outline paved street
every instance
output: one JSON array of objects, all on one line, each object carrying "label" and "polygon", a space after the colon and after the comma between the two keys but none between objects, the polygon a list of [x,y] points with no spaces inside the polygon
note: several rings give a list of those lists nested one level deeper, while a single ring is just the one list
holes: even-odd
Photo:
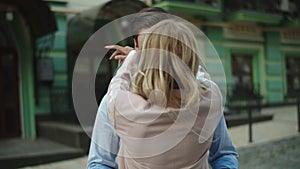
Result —
[{"label": "paved street", "polygon": [[[275,140],[283,138],[294,135],[298,133],[297,130],[298,130],[297,125],[297,110],[296,106],[288,106],[286,107],[266,108],[262,110],[263,115],[264,114],[273,114],[273,120],[271,121],[261,122],[253,124],[253,142],[252,144],[258,143],[267,142],[271,140]],[[249,129],[248,125],[243,125],[235,127],[229,128],[229,131],[231,135],[233,142],[234,143],[236,147],[241,147],[248,146],[249,144]]]},{"label": "paved street", "polygon": [[86,167],[87,161],[87,157],[80,157],[82,158],[78,158],[71,160],[69,160],[58,162],[47,164],[41,165],[30,167],[26,167],[23,169],[85,169]]},{"label": "paved street", "polygon": [[300,134],[293,136],[278,140],[266,143],[261,143],[244,147],[238,149],[240,157],[239,160],[242,169],[299,169],[300,163]]},{"label": "paved street", "polygon": [[[239,159],[241,168],[242,169],[298,169],[300,165],[300,135],[297,131],[297,119],[296,106],[288,106],[290,107],[269,108],[263,109],[262,113],[270,114],[274,114],[274,117],[272,121],[263,122],[257,123],[253,125],[253,143],[248,143],[248,125],[244,125],[235,127],[229,129],[232,139],[238,150],[240,157]],[[87,156],[75,159],[32,167],[25,167],[25,169],[81,169],[86,167]]]}]

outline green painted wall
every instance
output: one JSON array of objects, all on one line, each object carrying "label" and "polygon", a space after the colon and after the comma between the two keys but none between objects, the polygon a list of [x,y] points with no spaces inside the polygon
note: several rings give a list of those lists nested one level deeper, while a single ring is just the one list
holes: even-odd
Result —
[{"label": "green painted wall", "polygon": [[[221,61],[222,61],[224,69],[225,69],[227,88],[230,88],[230,84],[232,83],[232,74],[231,55],[235,53],[242,54],[249,54],[253,56],[253,64],[252,62],[253,70],[253,80],[255,84],[260,84],[254,87],[259,87],[259,90],[262,95],[266,94],[265,87],[265,75],[264,62],[263,43],[258,41],[253,41],[241,40],[237,38],[235,39],[230,38],[225,38],[223,32],[223,28],[219,27],[206,27],[202,29],[204,29],[207,36],[213,44],[219,55]],[[212,64],[211,69],[217,66]],[[211,75],[214,76],[219,76],[217,75]],[[230,92],[226,94],[231,94]],[[218,80],[215,81],[218,82]],[[229,92],[231,91],[226,91]]]},{"label": "green painted wall", "polygon": [[[224,37],[223,33],[222,28],[212,27],[206,27],[202,28],[207,36],[214,45],[217,51],[224,66],[226,75],[227,82],[229,83],[232,81],[231,74],[231,53],[239,53],[250,54],[254,56],[253,65],[253,75],[254,83],[259,83],[260,91],[264,98],[264,103],[270,103],[283,102],[286,93],[286,89],[285,56],[287,55],[296,56],[296,55],[300,57],[300,51],[288,50],[282,51],[282,46],[283,46],[295,49],[300,47],[296,44],[281,44],[280,33],[278,32],[265,32],[264,35],[265,40],[261,42],[259,41],[251,41],[235,39],[228,39]],[[208,60],[208,66],[211,69],[216,66],[216,65]],[[217,76],[216,74],[211,76]]]},{"label": "green painted wall", "polygon": [[34,114],[35,110],[34,102],[34,85],[33,74],[34,76],[33,69],[33,53],[32,49],[30,36],[28,28],[22,17],[16,12],[15,18],[12,22],[13,29],[16,34],[17,40],[16,41],[19,47],[20,70],[21,92],[21,100],[22,98],[21,108],[23,116],[23,138],[36,138],[35,122],[35,118]]},{"label": "green painted wall", "polygon": [[56,20],[57,22],[58,30],[55,34],[55,37],[52,50],[47,54],[47,57],[49,57],[53,59],[54,67],[54,81],[52,85],[51,86],[41,85],[39,89],[39,105],[36,106],[36,114],[50,114],[52,110],[51,109],[51,87],[54,88],[53,90],[58,87],[61,88],[66,88],[67,86],[67,67],[66,46],[66,36],[67,26],[66,15],[61,13],[55,13]]},{"label": "green painted wall", "polygon": [[223,41],[223,37],[222,32],[223,34],[222,28],[218,27],[204,27],[203,30],[205,33],[209,41],[213,47],[214,48],[208,47],[206,52],[207,58],[206,63],[206,67],[211,76],[213,81],[217,83],[221,90],[223,95],[226,95],[227,89],[226,83],[227,81],[226,76],[227,78],[228,71],[226,67],[226,59],[225,55],[224,46],[222,45]]},{"label": "green painted wall", "polygon": [[[224,65],[226,74],[227,82],[231,83],[231,53],[237,53],[250,54],[254,56],[253,63],[253,75],[254,83],[260,83],[260,92],[264,98],[264,103],[269,103],[284,102],[284,98],[286,94],[287,87],[286,82],[286,78],[285,57],[288,56],[300,57],[300,43],[283,43],[279,32],[263,30],[263,41],[260,37],[256,40],[239,39],[239,37],[233,38],[225,38],[223,32],[223,28],[217,27],[202,27],[205,33],[215,46]],[[283,16],[270,14],[259,11],[240,11],[235,13],[234,17],[226,16],[212,19],[204,16],[198,18],[201,20],[216,22],[240,21],[242,22],[234,22],[238,24],[249,23],[251,24],[260,23],[267,25],[271,28],[271,24],[275,24],[274,28],[284,28],[280,23]],[[212,60],[208,60],[207,67],[211,70],[217,65]],[[213,76],[218,76],[215,71],[211,71],[212,75]]]},{"label": "green painted wall", "polygon": [[266,63],[265,67],[266,73],[266,90],[267,88],[266,98],[268,102],[282,102],[284,98],[284,86],[283,77],[285,76],[283,73],[283,69],[285,65],[285,62],[282,62],[281,58],[280,43],[280,34],[277,32],[266,32],[265,35],[265,55]]}]

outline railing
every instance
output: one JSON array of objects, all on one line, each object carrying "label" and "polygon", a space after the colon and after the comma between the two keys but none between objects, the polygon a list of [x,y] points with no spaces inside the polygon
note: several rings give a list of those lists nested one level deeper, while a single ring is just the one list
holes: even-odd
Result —
[{"label": "railing", "polygon": [[297,101],[297,110],[298,124],[298,132],[300,132],[300,97],[298,94]]},{"label": "railing", "polygon": [[277,14],[281,12],[279,5],[277,0],[267,0],[263,1],[257,0],[242,0],[244,1],[236,0],[224,0],[224,8],[226,12],[234,11],[239,10],[247,10],[264,12]]},{"label": "railing", "polygon": [[221,5],[221,0],[164,0],[166,1],[177,2],[192,3],[202,5],[217,7],[220,7]]},{"label": "railing", "polygon": [[[296,1],[289,1],[286,3],[280,3],[280,1],[276,0],[263,0],[265,1],[257,0],[222,0],[224,1],[218,0],[165,0],[163,1],[176,2],[180,2],[187,3],[196,4],[204,6],[219,7],[221,8],[223,5],[224,12],[231,12],[239,10],[243,10],[260,12],[272,14],[282,15],[286,17],[295,18],[300,18],[300,13],[299,11],[300,7],[300,3]],[[159,1],[155,2],[153,3],[159,3],[157,2]]]},{"label": "railing", "polygon": [[227,94],[228,101],[227,106],[231,114],[233,112],[238,113],[243,111],[241,110],[245,110],[245,107],[251,107],[251,109],[259,111],[261,110],[261,103],[263,98],[260,94],[259,89],[260,88],[259,84],[249,83],[240,83],[236,84],[227,84],[227,90],[228,96]]},{"label": "railing", "polygon": [[59,86],[52,86],[51,89],[51,113],[54,114],[60,114],[69,113],[71,112],[71,108],[70,104],[71,104],[69,97],[69,90],[67,87]]},{"label": "railing", "polygon": [[253,129],[252,131],[253,117],[253,112],[257,111],[260,112],[261,108],[261,102],[263,97],[260,95],[259,90],[260,87],[259,84],[249,83],[239,83],[235,84],[227,84],[228,90],[227,89],[228,95],[228,102],[226,105],[229,111],[224,113],[231,114],[236,114],[247,113],[248,122],[249,128],[249,142],[253,141],[252,137]]}]

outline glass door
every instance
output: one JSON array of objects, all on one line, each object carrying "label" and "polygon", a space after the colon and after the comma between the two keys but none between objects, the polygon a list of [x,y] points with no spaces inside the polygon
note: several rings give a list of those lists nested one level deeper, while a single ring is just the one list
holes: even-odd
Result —
[{"label": "glass door", "polygon": [[238,54],[232,54],[231,58],[232,72],[232,85],[231,83],[232,92],[231,90],[232,95],[243,97],[251,96],[252,95],[254,91],[253,80],[253,57],[252,55]]}]

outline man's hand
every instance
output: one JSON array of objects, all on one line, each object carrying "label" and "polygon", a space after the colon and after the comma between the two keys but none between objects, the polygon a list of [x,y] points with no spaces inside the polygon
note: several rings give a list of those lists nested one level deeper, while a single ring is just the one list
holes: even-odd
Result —
[{"label": "man's hand", "polygon": [[121,61],[125,59],[131,50],[133,50],[133,48],[128,46],[123,47],[118,45],[109,45],[104,47],[107,49],[115,49],[116,51],[111,55],[109,59],[111,60],[114,59]]}]

